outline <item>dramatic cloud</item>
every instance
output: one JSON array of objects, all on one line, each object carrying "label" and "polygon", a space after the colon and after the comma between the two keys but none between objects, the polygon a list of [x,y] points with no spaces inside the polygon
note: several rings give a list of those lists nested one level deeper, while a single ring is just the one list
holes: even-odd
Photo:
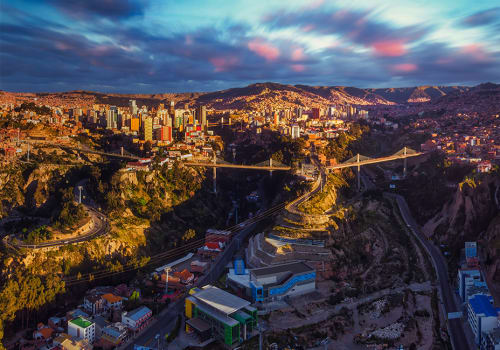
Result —
[{"label": "dramatic cloud", "polygon": [[104,17],[112,19],[117,19],[143,15],[147,2],[146,0],[47,0],[46,2],[55,6],[62,11],[67,14],[74,17],[79,18],[94,16]]},{"label": "dramatic cloud", "polygon": [[490,24],[497,22],[500,22],[500,7],[497,7],[478,12],[463,19],[463,24],[469,26],[482,26]]},{"label": "dramatic cloud", "polygon": [[279,57],[280,53],[279,49],[261,39],[254,39],[248,43],[248,48],[260,56],[265,58],[268,61],[274,61]]},{"label": "dramatic cloud", "polygon": [[[453,18],[458,29],[448,28],[450,40],[440,41],[432,36],[439,27],[440,20],[423,18],[421,24],[396,24],[380,15],[381,9],[340,8],[323,1],[294,7],[290,4],[285,10],[272,7],[244,22],[232,19],[231,13],[220,14],[224,9],[220,8],[206,16],[193,16],[201,10],[210,10],[209,4],[202,8],[180,1],[172,12],[169,2],[137,0],[97,0],[77,1],[47,0],[43,2],[31,0],[4,0],[0,6],[0,89],[18,91],[45,91],[83,89],[123,92],[205,91],[244,85],[259,81],[272,81],[293,84],[328,85],[346,85],[363,87],[406,86],[422,84],[471,84],[500,80],[500,45],[494,45],[497,8],[477,8],[475,13],[469,12],[467,17]],[[467,41],[460,38],[464,25],[473,26],[477,36]]]}]

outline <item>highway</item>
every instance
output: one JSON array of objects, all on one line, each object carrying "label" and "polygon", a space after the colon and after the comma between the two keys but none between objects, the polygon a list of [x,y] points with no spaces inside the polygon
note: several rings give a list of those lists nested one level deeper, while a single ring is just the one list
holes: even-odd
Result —
[{"label": "highway", "polygon": [[[395,199],[400,209],[401,214],[405,222],[415,236],[422,244],[430,256],[437,274],[440,292],[445,314],[445,319],[447,319],[447,313],[461,311],[461,307],[456,305],[453,289],[449,282],[448,275],[447,264],[439,249],[430,242],[421,231],[419,226],[412,216],[406,201],[401,195],[387,193],[387,195]],[[453,319],[447,321],[449,325],[450,336],[454,350],[467,350],[472,349],[469,345],[461,319]]]},{"label": "highway", "polygon": [[82,195],[82,203],[90,216],[94,224],[92,228],[86,234],[71,238],[34,244],[27,244],[21,243],[16,239],[7,243],[17,248],[39,249],[49,247],[54,247],[78,243],[86,241],[105,235],[109,230],[109,224],[108,220],[104,215],[94,208],[95,204],[87,194],[84,185],[87,180],[81,180],[75,187],[75,197],[77,197],[77,186],[83,186]]},{"label": "highway", "polygon": [[[395,199],[403,219],[405,223],[412,233],[420,242],[430,257],[438,279],[442,305],[443,306],[444,318],[446,321],[448,313],[453,312],[461,311],[460,306],[456,304],[453,287],[449,284],[447,264],[439,249],[427,239],[420,229],[420,227],[416,222],[412,215],[405,198],[401,195],[388,192],[384,192],[384,196]],[[469,345],[461,319],[453,319],[447,321],[449,326],[450,337],[452,344],[454,350],[470,350],[475,349]],[[363,173],[361,177],[366,190],[377,188]]]}]

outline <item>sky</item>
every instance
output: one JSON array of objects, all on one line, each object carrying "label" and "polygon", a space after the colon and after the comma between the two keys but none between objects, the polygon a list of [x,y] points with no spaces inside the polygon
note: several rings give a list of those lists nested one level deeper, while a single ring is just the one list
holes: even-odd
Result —
[{"label": "sky", "polygon": [[0,90],[43,92],[78,90],[129,93],[151,93],[201,91],[212,91],[269,81],[282,83],[333,86],[342,85],[370,88],[402,87],[420,85],[476,85],[483,82],[500,82],[500,6],[498,0],[337,0],[78,0],[0,0]]}]

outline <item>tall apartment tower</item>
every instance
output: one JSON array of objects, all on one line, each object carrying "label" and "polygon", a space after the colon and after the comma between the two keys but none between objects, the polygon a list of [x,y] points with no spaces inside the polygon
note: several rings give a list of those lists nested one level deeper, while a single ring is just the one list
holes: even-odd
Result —
[{"label": "tall apartment tower", "polygon": [[137,115],[138,111],[138,106],[137,108],[136,100],[129,100],[129,105],[130,113],[133,115]]},{"label": "tall apartment tower", "polygon": [[206,132],[207,130],[208,125],[207,124],[206,111],[206,107],[204,106],[198,106],[197,113],[197,117],[198,121],[201,125],[202,130]]},{"label": "tall apartment tower", "polygon": [[153,119],[149,117],[147,117],[144,121],[144,141],[152,141],[153,139]]}]

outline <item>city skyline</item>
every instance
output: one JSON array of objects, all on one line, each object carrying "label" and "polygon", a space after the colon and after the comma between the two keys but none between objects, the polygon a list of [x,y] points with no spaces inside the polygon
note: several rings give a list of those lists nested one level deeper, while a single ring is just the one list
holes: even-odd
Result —
[{"label": "city skyline", "polygon": [[495,1],[484,1],[471,7],[466,1],[445,1],[435,4],[429,1],[403,1],[389,5],[380,0],[353,4],[346,1],[288,1],[285,7],[281,1],[238,1],[230,4],[222,1],[177,3],[154,1],[91,1],[67,3],[59,0],[52,0],[41,3],[31,0],[1,2],[0,33],[0,89],[10,91],[65,91],[78,89],[127,93],[151,93],[219,90],[264,81],[273,81],[286,84],[343,85],[362,87],[397,87],[421,85],[473,85],[488,81],[500,82],[500,7],[495,7]]}]

